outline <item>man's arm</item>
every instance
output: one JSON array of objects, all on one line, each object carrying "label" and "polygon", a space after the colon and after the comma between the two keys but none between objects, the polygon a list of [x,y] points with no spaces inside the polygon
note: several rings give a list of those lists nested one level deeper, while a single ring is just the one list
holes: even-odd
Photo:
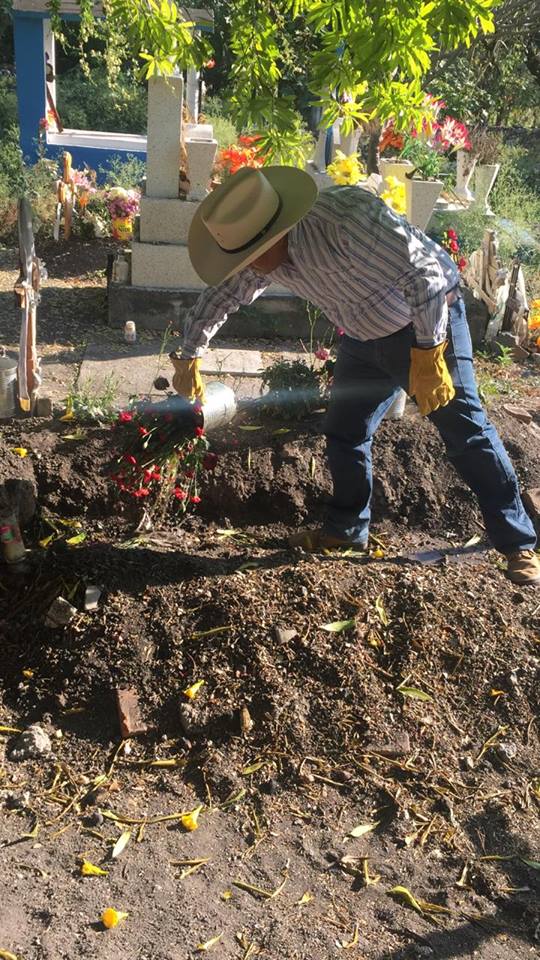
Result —
[{"label": "man's arm", "polygon": [[448,308],[446,300],[446,293],[449,288],[449,281],[439,260],[425,248],[420,239],[408,230],[407,257],[411,269],[401,278],[401,288],[409,307],[418,347],[426,349],[431,348],[443,342],[446,338],[448,319]]},{"label": "man's arm", "polygon": [[216,287],[209,287],[203,291],[195,304],[185,317],[183,329],[183,345],[181,355],[183,359],[193,359],[203,355],[210,341],[231,314],[237,311],[241,305],[250,305],[265,291],[269,284],[267,279],[248,267]]}]

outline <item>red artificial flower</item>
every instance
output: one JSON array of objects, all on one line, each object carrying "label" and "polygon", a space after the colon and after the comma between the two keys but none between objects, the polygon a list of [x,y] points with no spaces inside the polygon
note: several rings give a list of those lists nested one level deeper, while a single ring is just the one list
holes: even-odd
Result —
[{"label": "red artificial flower", "polygon": [[448,229],[447,231],[447,235],[450,239],[455,240],[459,239],[458,238],[456,231],[452,229]]},{"label": "red artificial flower", "polygon": [[161,475],[159,471],[159,468],[155,469],[157,470],[152,471],[151,475],[151,479],[158,481],[162,480],[161,479]]},{"label": "red artificial flower", "polygon": [[187,497],[187,493],[184,491],[179,487],[175,487],[173,491],[173,496],[177,499],[181,501],[185,500]]},{"label": "red artificial flower", "polygon": [[139,497],[145,497],[149,495],[151,491],[148,488],[144,487],[140,487],[139,489],[135,491],[135,495]]},{"label": "red artificial flower", "polygon": [[147,469],[143,471],[143,482],[145,485],[152,479],[153,475],[152,471],[151,471]]},{"label": "red artificial flower", "polygon": [[465,257],[461,257],[458,262],[457,264],[458,268],[460,271],[464,269],[467,265],[467,261]]},{"label": "red artificial flower", "polygon": [[137,461],[136,458],[132,455],[125,453],[122,459],[127,462],[133,465],[137,465]]},{"label": "red artificial flower", "polygon": [[119,423],[127,423],[133,421],[133,414],[127,411],[120,411],[118,418]]},{"label": "red artificial flower", "polygon": [[200,503],[202,501],[201,500],[200,496],[196,495],[194,495],[190,497],[190,502],[196,505]]},{"label": "red artificial flower", "polygon": [[213,471],[217,465],[218,459],[218,455],[212,452],[208,452],[204,457],[202,461],[202,465],[205,470]]},{"label": "red artificial flower", "polygon": [[449,245],[450,249],[453,253],[457,253],[459,250],[459,244],[455,241],[457,240],[451,240]]},{"label": "red artificial flower", "polygon": [[195,436],[199,438],[204,436],[205,435],[205,431],[203,427],[196,427],[195,430]]},{"label": "red artificial flower", "polygon": [[141,436],[145,436],[149,434],[149,432],[147,428],[143,426],[138,426],[138,431]]}]

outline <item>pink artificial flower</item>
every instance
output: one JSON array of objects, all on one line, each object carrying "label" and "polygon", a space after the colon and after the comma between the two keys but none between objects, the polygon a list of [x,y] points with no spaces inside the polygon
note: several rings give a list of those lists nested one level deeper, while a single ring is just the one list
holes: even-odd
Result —
[{"label": "pink artificial flower", "polygon": [[328,349],[319,346],[314,355],[318,359],[322,361],[327,361],[330,357],[330,352]]}]

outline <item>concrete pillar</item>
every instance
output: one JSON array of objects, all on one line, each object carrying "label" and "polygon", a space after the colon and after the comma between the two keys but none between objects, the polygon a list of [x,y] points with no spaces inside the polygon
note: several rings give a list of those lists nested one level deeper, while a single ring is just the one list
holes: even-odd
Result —
[{"label": "concrete pillar", "polygon": [[185,144],[187,155],[187,172],[190,185],[190,190],[187,197],[188,201],[199,201],[204,199],[208,192],[208,186],[212,171],[218,144],[216,140],[210,139],[186,139]]},{"label": "concrete pillar", "polygon": [[182,118],[183,82],[181,77],[152,77],[148,83],[148,114],[146,196],[160,198],[177,198],[179,191],[180,147]]},{"label": "concrete pillar", "polygon": [[199,71],[191,67],[186,71],[186,105],[189,112],[193,118],[194,122],[197,123],[199,114]]}]

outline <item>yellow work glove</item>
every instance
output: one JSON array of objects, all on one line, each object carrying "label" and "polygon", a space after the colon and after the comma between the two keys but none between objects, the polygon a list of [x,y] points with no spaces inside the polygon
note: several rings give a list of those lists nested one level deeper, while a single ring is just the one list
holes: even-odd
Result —
[{"label": "yellow work glove", "polygon": [[200,358],[190,359],[182,359],[174,353],[170,355],[175,371],[172,382],[174,388],[178,394],[191,400],[196,399],[204,404],[205,400],[205,390],[204,385],[200,371]]},{"label": "yellow work glove", "polygon": [[444,342],[430,349],[411,348],[411,360],[409,380],[409,395],[415,397],[421,415],[426,416],[439,408],[448,404],[455,397],[455,391],[450,373],[444,358],[444,353],[448,344]]}]

